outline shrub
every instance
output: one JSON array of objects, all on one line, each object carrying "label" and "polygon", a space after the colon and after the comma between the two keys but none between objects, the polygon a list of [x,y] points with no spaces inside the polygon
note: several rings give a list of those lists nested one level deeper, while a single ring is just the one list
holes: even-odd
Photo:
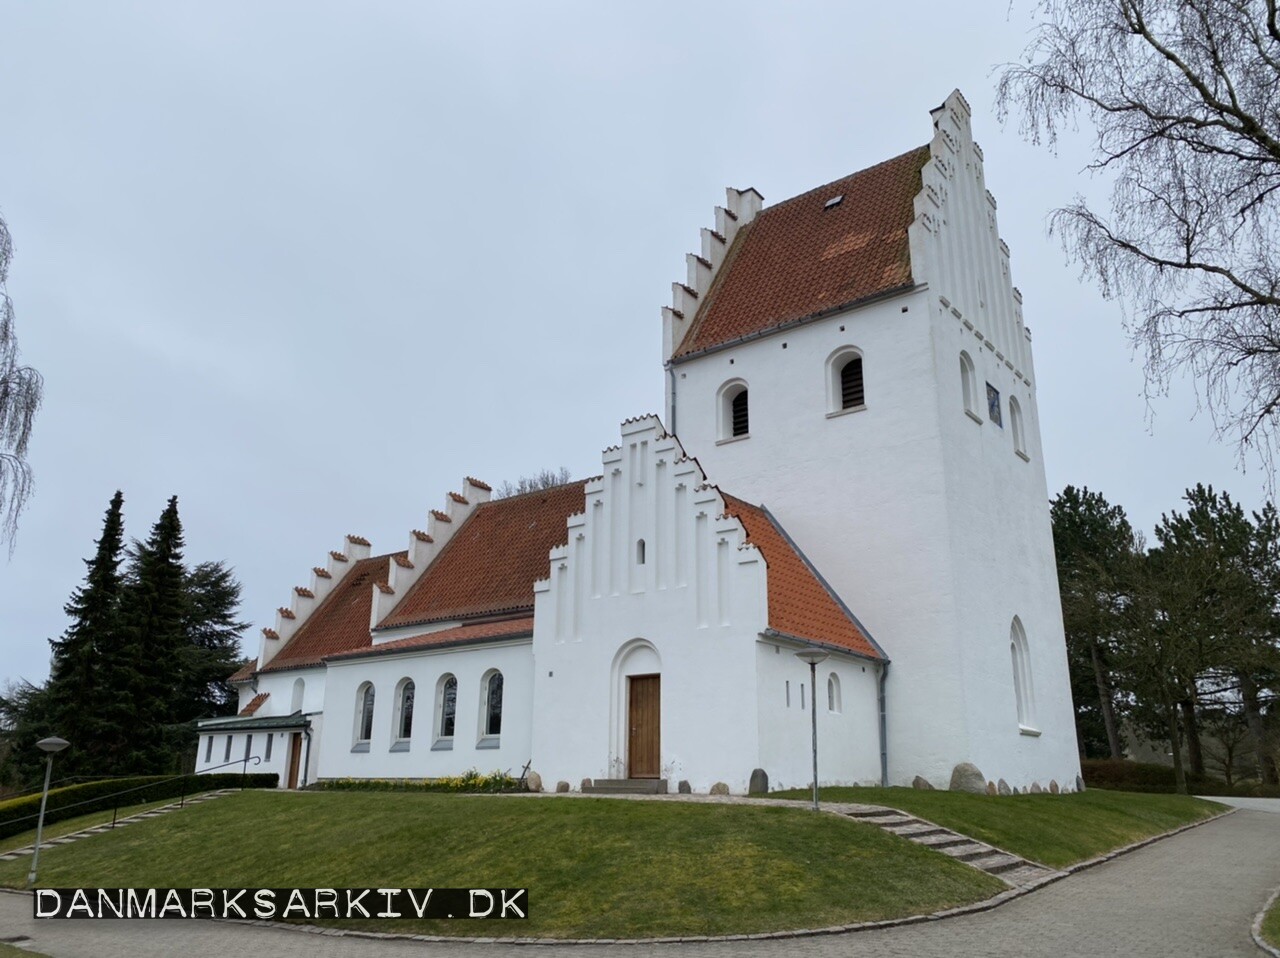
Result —
[{"label": "shrub", "polygon": [[[1173,767],[1159,764],[1107,759],[1086,759],[1081,762],[1083,777],[1087,787],[1137,792],[1164,793],[1175,793],[1175,780]],[[1229,787],[1223,781],[1209,777],[1198,777],[1187,774],[1187,780],[1189,793],[1207,796],[1268,797],[1280,797],[1280,787],[1264,785],[1256,782],[1236,783]]]},{"label": "shrub", "polygon": [[355,778],[323,779],[316,783],[316,788],[326,790],[486,793],[514,792],[524,790],[521,782],[505,772],[497,771],[482,775],[473,767],[460,775],[429,779],[377,779]]},{"label": "shrub", "polygon": [[[277,788],[279,775],[272,773],[216,773],[206,775],[172,776],[142,776],[100,780],[50,790],[44,820],[46,824],[94,812],[224,788]],[[32,794],[0,803],[0,839],[36,827],[42,795]]]}]

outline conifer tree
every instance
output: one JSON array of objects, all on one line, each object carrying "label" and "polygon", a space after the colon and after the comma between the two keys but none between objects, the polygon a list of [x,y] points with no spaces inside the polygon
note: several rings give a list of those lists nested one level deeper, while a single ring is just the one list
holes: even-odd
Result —
[{"label": "conifer tree", "polygon": [[52,664],[47,690],[50,730],[76,744],[62,763],[65,771],[87,770],[98,764],[106,744],[123,739],[129,732],[127,721],[111,700],[113,685],[128,664],[118,659],[121,631],[120,606],[124,583],[119,569],[123,548],[122,492],[117,491],[111,500],[94,557],[85,561],[87,572],[84,584],[75,590],[64,609],[72,621],[60,639],[51,640]]},{"label": "conifer tree", "polygon": [[250,623],[238,621],[241,587],[230,569],[222,562],[204,562],[195,566],[186,576],[187,604],[184,629],[186,641],[181,686],[178,691],[176,720],[184,721],[233,713],[237,697],[225,680],[236,670],[241,660],[239,640]]},{"label": "conifer tree", "polygon": [[186,572],[182,564],[183,536],[176,495],[170,499],[146,542],[133,544],[125,603],[125,645],[137,664],[137,682],[130,690],[136,730],[127,757],[128,771],[143,772],[170,771],[169,731],[178,720],[178,699],[185,656]]}]

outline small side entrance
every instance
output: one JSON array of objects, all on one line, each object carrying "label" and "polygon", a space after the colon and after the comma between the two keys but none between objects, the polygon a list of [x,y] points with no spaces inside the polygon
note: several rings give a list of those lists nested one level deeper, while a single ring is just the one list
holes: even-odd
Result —
[{"label": "small side entrance", "polygon": [[658,778],[660,774],[660,674],[628,676],[628,777],[633,778]]},{"label": "small side entrance", "polygon": [[303,736],[300,732],[295,732],[291,736],[287,784],[288,789],[296,789],[298,784],[302,740]]}]

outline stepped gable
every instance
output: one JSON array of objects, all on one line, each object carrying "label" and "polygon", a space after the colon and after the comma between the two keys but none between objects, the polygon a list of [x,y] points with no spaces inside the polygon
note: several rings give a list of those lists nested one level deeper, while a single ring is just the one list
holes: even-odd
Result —
[{"label": "stepped gable", "polygon": [[585,480],[479,504],[392,611],[376,625],[378,630],[416,625],[429,622],[533,611],[534,604],[534,582],[548,575],[550,549],[564,541],[567,517],[585,510]]},{"label": "stepped gable", "polygon": [[240,716],[253,716],[266,701],[269,697],[270,693],[263,692],[255,695],[238,714]]},{"label": "stepped gable", "polygon": [[306,621],[260,672],[319,666],[326,655],[368,647],[371,643],[369,623],[373,586],[386,583],[391,562],[396,554],[386,554],[359,560],[308,617]]},{"label": "stepped gable", "polygon": [[[922,169],[931,156],[926,145],[762,210],[740,229],[698,311],[672,358],[679,358],[914,285],[907,230],[915,219],[914,199],[922,190]],[[840,203],[827,208],[826,203],[839,195]]]},{"label": "stepped gable", "polygon": [[764,556],[767,569],[768,624],[770,629],[783,634],[841,648],[869,658],[884,660],[885,656],[821,579],[800,551],[786,536],[766,510],[722,493],[727,514],[738,519],[746,530],[748,542],[756,546]]},{"label": "stepped gable", "polygon": [[326,656],[325,662],[344,660],[433,647],[464,645],[504,638],[518,638],[532,635],[534,622],[532,616],[491,622],[474,623],[393,641],[380,643],[369,648]]}]

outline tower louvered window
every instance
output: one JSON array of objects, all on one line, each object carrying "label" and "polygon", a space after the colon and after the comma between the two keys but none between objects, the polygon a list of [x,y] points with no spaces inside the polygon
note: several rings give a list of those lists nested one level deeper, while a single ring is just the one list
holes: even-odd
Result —
[{"label": "tower louvered window", "polygon": [[733,397],[731,405],[731,416],[732,436],[736,437],[748,434],[749,428],[748,403],[748,391],[744,389]]},{"label": "tower louvered window", "polygon": [[842,367],[840,375],[841,397],[841,409],[847,409],[860,407],[865,404],[865,397],[862,362],[862,357],[853,357]]}]

